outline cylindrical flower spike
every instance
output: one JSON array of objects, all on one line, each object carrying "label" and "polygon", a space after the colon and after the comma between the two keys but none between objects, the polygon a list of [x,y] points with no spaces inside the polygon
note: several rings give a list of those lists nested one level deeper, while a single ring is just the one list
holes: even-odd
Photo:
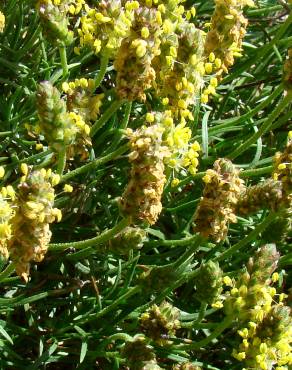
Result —
[{"label": "cylindrical flower spike", "polygon": [[114,253],[118,253],[123,255],[127,255],[131,250],[135,250],[139,249],[143,247],[143,243],[146,238],[146,231],[138,227],[127,227],[108,242],[108,246],[109,250]]},{"label": "cylindrical flower spike", "polygon": [[146,336],[152,339],[161,345],[170,343],[168,336],[175,336],[176,330],[180,328],[179,314],[179,310],[167,302],[163,302],[160,306],[154,305],[141,315],[140,320],[141,329]]},{"label": "cylindrical flower spike", "polygon": [[122,349],[121,354],[126,361],[131,370],[157,370],[161,369],[157,363],[155,354],[153,349],[147,342],[146,338],[142,335],[135,335],[131,341],[127,341]]},{"label": "cylindrical flower spike", "polygon": [[123,39],[129,35],[129,31],[132,24],[134,10],[139,7],[139,3],[136,1],[128,1],[124,4],[121,0],[105,0],[98,2],[97,6],[91,8],[86,4],[85,9],[85,13],[81,18],[81,23],[78,32],[80,39],[80,47],[89,46],[95,54],[104,53],[110,58],[115,57]]},{"label": "cylindrical flower spike", "polygon": [[59,209],[53,208],[54,200],[54,190],[52,184],[54,178],[48,178],[48,173],[44,170],[39,171],[34,171],[28,174],[26,178],[19,184],[16,205],[16,210],[15,215],[12,221],[12,227],[13,237],[9,243],[9,251],[10,257],[15,264],[17,274],[27,281],[29,276],[30,264],[32,261],[38,262],[42,261],[47,251],[49,242],[51,238],[51,233],[49,224],[55,221],[60,221],[62,215]]},{"label": "cylindrical flower spike", "polygon": [[[117,92],[121,99],[134,100],[146,100],[145,90],[151,88],[155,79],[155,71],[152,66],[152,62],[155,57],[160,54],[160,42],[159,35],[161,32],[159,25],[157,23],[157,19],[156,10],[140,7],[135,14],[135,20],[132,25],[129,37],[124,39],[117,54],[114,65],[117,72]],[[145,26],[149,33],[146,38],[141,37],[140,30],[144,30]]]},{"label": "cylindrical flower spike", "polygon": [[283,192],[283,198],[282,202],[286,208],[292,207],[292,132],[290,131],[288,135],[288,139],[286,147],[283,152],[284,153],[279,152],[275,154],[274,161],[274,170],[272,175],[275,180],[279,180],[282,184]]},{"label": "cylindrical flower spike", "polygon": [[37,107],[39,119],[39,123],[41,131],[44,135],[49,144],[54,150],[59,151],[65,146],[73,143],[77,132],[77,127],[73,126],[71,120],[69,120],[66,114],[66,103],[61,97],[60,92],[50,82],[46,81],[39,84],[37,94]]},{"label": "cylindrical flower spike", "polygon": [[60,1],[58,6],[55,1],[49,0],[39,0],[37,4],[37,8],[39,13],[43,29],[43,33],[52,44],[59,46],[63,44],[68,45],[73,42],[73,32],[68,29],[69,22],[68,17],[68,6],[64,1]]},{"label": "cylindrical flower spike", "polygon": [[271,277],[277,266],[280,256],[274,244],[268,244],[259,249],[256,253],[254,257],[251,257],[246,267],[246,271],[240,275],[236,283],[232,288],[229,295],[224,304],[224,308],[227,315],[234,315],[242,321],[256,319],[261,322],[265,314],[265,310],[269,311],[272,303],[272,297],[269,292],[268,288],[271,281]]},{"label": "cylindrical flower spike", "polygon": [[202,263],[199,269],[199,272],[197,276],[195,284],[196,286],[196,296],[201,302],[205,302],[209,304],[213,304],[218,300],[219,296],[222,291],[223,283],[223,273],[218,263],[210,260],[206,263]]},{"label": "cylindrical flower spike", "polygon": [[223,72],[227,73],[229,68],[234,64],[234,57],[241,56],[241,51],[242,41],[245,35],[248,22],[246,18],[243,15],[242,10],[244,6],[254,6],[253,0],[216,0],[215,10],[211,20],[211,26],[210,30],[207,34],[205,46],[205,55],[208,56],[213,52],[216,58],[215,63],[219,75]]},{"label": "cylindrical flower spike", "polygon": [[213,239],[215,242],[219,242],[225,239],[228,231],[228,225],[237,221],[235,213],[235,210],[238,199],[244,188],[243,182],[239,177],[239,172],[229,160],[225,159],[218,159],[214,164],[214,170],[207,170],[206,174],[203,180],[205,184],[204,192],[197,209],[194,217],[195,227],[195,231],[199,232],[204,237]]},{"label": "cylindrical flower spike", "polygon": [[164,165],[163,161],[169,154],[168,149],[162,145],[162,138],[163,130],[159,127],[154,125],[150,127],[143,127],[133,132],[129,132],[130,142],[132,150],[129,159],[132,165],[130,176],[130,180],[120,200],[120,208],[123,214],[127,216],[131,216],[134,222],[146,222],[151,225],[155,224],[162,209],[161,199],[166,178],[164,174]]},{"label": "cylindrical flower spike", "polygon": [[267,180],[254,186],[249,187],[241,194],[237,204],[237,211],[241,214],[246,215],[257,212],[262,209],[269,209],[275,211],[281,206],[281,202],[283,198],[282,188],[282,184],[280,181],[276,181],[272,179]]},{"label": "cylindrical flower spike", "polygon": [[188,108],[196,103],[200,91],[203,85],[203,76],[205,72],[202,59],[203,55],[204,33],[192,24],[184,20],[175,27],[172,33],[164,35],[161,46],[161,55],[157,57],[154,64],[157,77],[156,85],[157,95],[168,98],[168,104],[175,117],[179,116],[183,118],[187,117],[189,112]]},{"label": "cylindrical flower spike", "polygon": [[[83,155],[86,151],[85,147],[91,145],[91,142],[89,137],[90,131],[90,126],[83,120],[95,117],[93,110],[97,108],[93,106],[87,110],[84,106],[77,98],[68,96],[67,105],[73,111],[67,111],[67,108],[65,100],[61,98],[61,95],[58,89],[52,86],[50,82],[46,81],[39,84],[37,94],[37,106],[40,130],[49,144],[56,152],[61,152],[65,147],[69,156],[73,156],[76,151],[81,153]],[[84,117],[84,119],[79,113],[80,112]],[[93,103],[92,99],[89,103]]]}]

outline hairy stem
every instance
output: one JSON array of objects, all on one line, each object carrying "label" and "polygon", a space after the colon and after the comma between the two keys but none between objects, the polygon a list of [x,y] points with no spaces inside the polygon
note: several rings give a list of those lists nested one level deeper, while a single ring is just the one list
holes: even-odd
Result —
[{"label": "hairy stem", "polygon": [[60,251],[64,250],[68,248],[82,249],[87,247],[100,245],[101,244],[107,241],[113,237],[121,231],[127,226],[128,226],[130,222],[130,218],[126,218],[122,220],[119,223],[111,229],[105,231],[99,235],[93,238],[75,242],[50,244],[49,243],[49,247],[50,251]]}]

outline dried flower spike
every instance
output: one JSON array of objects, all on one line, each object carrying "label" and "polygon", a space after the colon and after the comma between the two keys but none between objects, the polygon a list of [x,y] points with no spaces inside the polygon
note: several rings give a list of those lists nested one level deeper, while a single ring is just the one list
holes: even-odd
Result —
[{"label": "dried flower spike", "polygon": [[120,208],[123,213],[128,216],[132,216],[133,222],[146,222],[151,225],[155,224],[162,209],[161,198],[163,192],[163,188],[166,180],[164,173],[164,166],[163,159],[169,155],[168,149],[162,145],[162,138],[163,130],[156,125],[149,127],[143,127],[133,132],[129,133],[130,138],[131,152],[129,158],[132,165],[130,176],[130,180],[120,200]]},{"label": "dried flower spike", "polygon": [[199,232],[202,236],[212,238],[215,242],[219,242],[225,239],[228,231],[228,225],[237,221],[235,213],[236,204],[240,195],[244,188],[243,182],[239,177],[239,172],[229,160],[225,159],[218,159],[214,164],[214,170],[207,170],[206,174],[203,180],[205,184],[204,192],[197,209],[194,217],[195,227],[195,231]]},{"label": "dried flower spike", "polygon": [[272,179],[268,179],[268,180],[253,186],[246,188],[244,192],[241,194],[237,204],[237,210],[240,214],[247,215],[258,211],[264,209],[269,209],[275,211],[280,208],[283,197],[282,188],[282,184],[280,181],[276,181]]},{"label": "dried flower spike", "polygon": [[157,370],[161,369],[157,363],[155,354],[152,347],[148,344],[146,338],[142,335],[135,335],[131,341],[127,341],[122,349],[121,354],[126,361],[130,369],[135,370]]}]

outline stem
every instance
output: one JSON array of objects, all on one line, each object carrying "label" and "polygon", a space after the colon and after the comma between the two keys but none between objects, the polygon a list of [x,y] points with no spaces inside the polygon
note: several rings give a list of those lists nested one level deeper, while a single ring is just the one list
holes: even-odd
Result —
[{"label": "stem", "polygon": [[60,55],[61,63],[63,71],[63,78],[66,79],[69,73],[67,60],[67,56],[66,49],[65,45],[63,45],[59,47],[59,51]]},{"label": "stem", "polygon": [[273,166],[268,166],[266,167],[265,167],[257,169],[252,169],[243,171],[240,173],[240,177],[243,178],[249,177],[252,176],[257,176],[265,174],[271,173],[273,169]]},{"label": "stem", "polygon": [[92,127],[91,130],[91,137],[94,137],[95,135],[112,116],[121,106],[123,103],[123,101],[119,100],[115,100],[110,106],[103,114],[95,123]]},{"label": "stem", "polygon": [[200,310],[199,311],[198,318],[194,321],[194,325],[199,324],[200,324],[205,315],[208,304],[205,302],[201,302]]},{"label": "stem", "polygon": [[198,236],[197,234],[183,239],[173,240],[164,240],[154,241],[147,243],[147,245],[154,246],[184,246],[196,241],[197,241]]},{"label": "stem", "polygon": [[2,131],[4,132],[0,132],[0,137],[10,136],[13,135],[13,131]]},{"label": "stem", "polygon": [[63,176],[62,177],[60,183],[65,182],[70,179],[76,176],[94,169],[99,166],[100,166],[108,162],[125,153],[129,148],[128,144],[125,144],[119,148],[115,151],[103,157],[96,159],[89,163],[72,171],[71,171]]},{"label": "stem", "polygon": [[82,249],[87,247],[100,245],[101,244],[107,241],[113,237],[121,231],[127,226],[128,226],[130,222],[130,218],[126,218],[121,220],[118,224],[111,229],[108,230],[93,238],[75,242],[63,243],[49,244],[49,249],[52,251],[60,251],[64,250],[68,248]]},{"label": "stem", "polygon": [[95,79],[94,78],[95,88],[96,90],[100,85],[102,81],[104,78],[107,68],[109,60],[109,54],[110,53],[107,52],[103,53],[101,58],[100,69]]},{"label": "stem", "polygon": [[8,277],[14,272],[15,268],[15,267],[14,263],[10,263],[0,274],[0,282],[4,280],[4,279]]},{"label": "stem", "polygon": [[63,173],[66,165],[66,147],[64,146],[60,152],[58,153],[58,157],[57,174],[59,174],[61,177]]},{"label": "stem", "polygon": [[185,345],[175,346],[176,349],[185,350],[192,350],[199,349],[206,346],[208,344],[213,340],[218,337],[221,333],[231,325],[232,321],[232,317],[229,317],[229,316],[224,319],[222,323],[220,323],[214,331],[206,338],[198,342],[193,343],[188,345]]},{"label": "stem", "polygon": [[275,109],[267,118],[263,125],[261,126],[257,132],[256,132],[248,139],[228,156],[232,160],[237,157],[249,148],[252,144],[256,142],[258,138],[268,131],[275,120],[286,107],[288,105],[291,103],[291,93],[288,93]]},{"label": "stem", "polygon": [[248,244],[256,239],[258,235],[262,232],[274,221],[276,217],[276,213],[274,212],[270,212],[270,214],[252,231],[243,239],[237,243],[217,257],[215,257],[214,261],[220,261],[225,259],[233,255],[233,254],[241,249]]},{"label": "stem", "polygon": [[197,234],[194,239],[192,236],[192,242],[195,244],[191,246],[190,245],[189,249],[184,252],[173,264],[173,268],[174,270],[176,269],[191,257],[193,254],[199,247],[201,243],[204,239],[202,236]]},{"label": "stem", "polygon": [[122,340],[124,342],[131,341],[133,337],[125,333],[117,333],[115,334],[114,334],[102,341],[101,346],[96,347],[98,348],[101,347],[100,349],[102,349],[112,342],[119,340]]}]

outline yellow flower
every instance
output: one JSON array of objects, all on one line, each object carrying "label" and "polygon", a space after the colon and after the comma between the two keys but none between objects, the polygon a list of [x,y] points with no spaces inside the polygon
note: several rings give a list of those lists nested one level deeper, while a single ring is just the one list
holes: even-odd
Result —
[{"label": "yellow flower", "polygon": [[1,34],[4,30],[5,26],[5,18],[4,14],[0,11],[0,32]]},{"label": "yellow flower", "polygon": [[67,184],[65,184],[63,189],[65,193],[66,192],[69,193],[73,192],[73,187],[71,185]]},{"label": "yellow flower", "polygon": [[174,178],[171,183],[171,187],[175,187],[179,185],[180,181],[178,178]]}]

